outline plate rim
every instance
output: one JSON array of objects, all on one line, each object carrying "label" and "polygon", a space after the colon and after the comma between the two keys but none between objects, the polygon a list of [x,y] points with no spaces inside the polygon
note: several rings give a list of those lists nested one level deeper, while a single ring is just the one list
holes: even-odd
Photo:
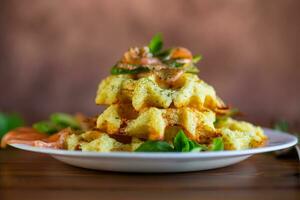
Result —
[{"label": "plate rim", "polygon": [[251,149],[241,150],[232,150],[213,152],[191,152],[187,153],[177,152],[124,152],[86,152],[78,151],[62,150],[46,148],[34,147],[28,145],[20,144],[10,144],[12,147],[23,150],[28,151],[39,153],[48,154],[55,156],[79,157],[92,158],[126,158],[155,159],[175,159],[208,158],[228,157],[237,156],[242,156],[269,152],[288,148],[296,145],[298,141],[297,137],[288,133],[283,132],[267,128],[263,128],[265,132],[268,137],[274,137],[272,135],[278,135],[279,134],[289,139],[289,141],[282,144],[272,146],[268,146]]}]

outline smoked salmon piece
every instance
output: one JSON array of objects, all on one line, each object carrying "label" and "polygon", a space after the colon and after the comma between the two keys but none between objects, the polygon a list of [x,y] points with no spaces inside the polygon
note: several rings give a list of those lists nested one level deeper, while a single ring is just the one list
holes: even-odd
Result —
[{"label": "smoked salmon piece", "polygon": [[64,129],[57,133],[50,136],[46,134],[38,132],[35,129],[27,127],[21,127],[23,128],[18,128],[11,131],[6,134],[1,141],[1,147],[4,148],[9,144],[24,144],[33,146],[38,147],[50,148],[59,149],[63,149],[66,138],[71,132],[71,129],[69,128]]}]

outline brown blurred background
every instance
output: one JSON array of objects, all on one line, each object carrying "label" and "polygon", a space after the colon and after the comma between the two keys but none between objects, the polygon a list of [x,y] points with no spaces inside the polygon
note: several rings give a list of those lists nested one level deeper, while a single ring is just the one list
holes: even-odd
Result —
[{"label": "brown blurred background", "polygon": [[16,111],[22,113],[29,122],[47,117],[50,112],[61,111],[73,113],[79,111],[91,115],[99,113],[102,109],[93,103],[99,81],[109,74],[109,70],[128,47],[145,45],[156,32],[163,33],[166,46],[184,46],[204,56],[204,60],[199,65],[201,77],[216,88],[219,95],[229,104],[239,108],[246,114],[246,119],[267,126],[272,120],[285,119],[295,124],[299,124],[300,110],[300,1],[294,0],[226,0],[222,1],[170,0],[34,0],[18,1],[14,0],[1,0],[0,7],[0,82],[1,86],[0,109],[4,111]]}]

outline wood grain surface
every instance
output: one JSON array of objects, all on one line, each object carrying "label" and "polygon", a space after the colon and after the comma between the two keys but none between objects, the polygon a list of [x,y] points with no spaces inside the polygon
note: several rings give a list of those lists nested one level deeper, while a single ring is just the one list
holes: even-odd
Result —
[{"label": "wood grain surface", "polygon": [[44,200],[53,199],[70,199],[74,200],[81,199],[93,200],[108,199],[203,199],[241,199],[245,200],[250,199],[300,199],[300,165],[298,161],[294,160],[279,160],[270,154],[256,155],[247,160],[236,165],[220,169],[199,172],[187,173],[163,174],[143,174],[121,173],[87,170],[66,165],[46,155],[11,149],[0,150],[0,200],[23,199],[40,199]]}]

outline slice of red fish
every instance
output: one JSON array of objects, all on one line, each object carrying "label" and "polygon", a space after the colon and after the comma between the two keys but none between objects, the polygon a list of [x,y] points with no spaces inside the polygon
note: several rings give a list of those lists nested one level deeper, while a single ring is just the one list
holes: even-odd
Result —
[{"label": "slice of red fish", "polygon": [[13,142],[13,143],[17,143],[22,142],[28,144],[35,140],[40,140],[45,139],[49,136],[48,135],[41,133],[37,132],[35,129],[28,127],[22,127],[13,130],[4,135],[4,136],[1,141],[1,147],[4,148],[9,144]]},{"label": "slice of red fish", "polygon": [[26,127],[22,127],[24,128],[18,128],[9,132],[5,135],[1,141],[1,147],[4,148],[9,144],[24,144],[33,146],[38,147],[51,148],[58,149],[62,149],[64,148],[64,144],[67,137],[71,132],[71,129],[67,128],[68,129],[64,129],[57,133],[50,136],[42,133],[38,132],[34,129]]}]

